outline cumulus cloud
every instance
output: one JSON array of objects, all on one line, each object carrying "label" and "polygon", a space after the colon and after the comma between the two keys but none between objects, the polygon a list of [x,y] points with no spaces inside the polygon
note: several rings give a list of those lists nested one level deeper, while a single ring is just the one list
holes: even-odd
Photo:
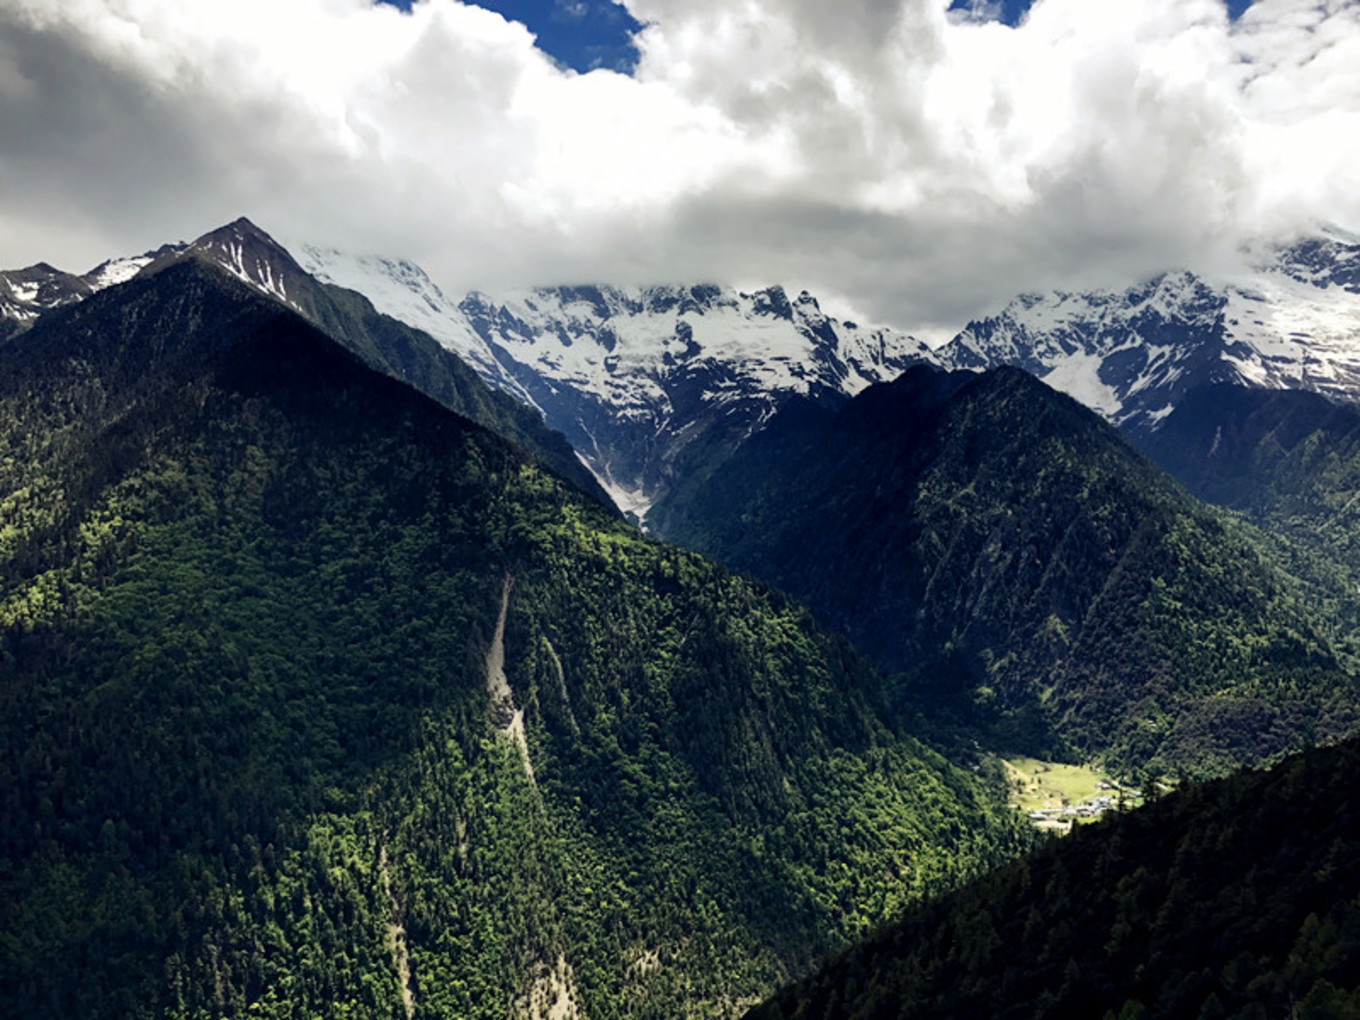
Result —
[{"label": "cumulus cloud", "polygon": [[627,0],[643,29],[635,75],[567,72],[541,54],[523,27],[454,0],[419,0],[409,14],[357,0],[0,0],[0,266],[45,259],[77,269],[246,215],[283,237],[416,258],[450,290],[592,280],[784,282],[839,296],[871,317],[911,328],[947,328],[1023,289],[1108,282],[1163,267],[1221,262],[1245,240],[1307,229],[1321,219],[1360,227],[1360,5],[1339,0],[1260,0],[1235,24],[1218,0],[1039,0],[1019,27],[949,15],[942,0]]}]

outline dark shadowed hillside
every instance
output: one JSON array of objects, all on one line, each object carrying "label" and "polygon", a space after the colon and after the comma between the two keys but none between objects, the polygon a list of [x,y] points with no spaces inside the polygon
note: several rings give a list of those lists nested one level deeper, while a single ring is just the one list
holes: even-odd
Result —
[{"label": "dark shadowed hillside", "polygon": [[501,392],[489,389],[466,363],[427,334],[376,311],[369,299],[358,292],[322,283],[302,269],[289,252],[248,219],[241,218],[186,245],[164,250],[141,271],[151,276],[191,260],[224,269],[265,296],[287,306],[378,371],[401,380],[459,414],[490,429],[606,505],[612,503],[562,435],[546,427],[539,412]]},{"label": "dark shadowed hillside", "polygon": [[1360,748],[1355,743],[1292,757],[1268,773],[1248,773],[1190,788],[1142,810],[1088,828],[906,917],[750,1013],[749,1020],[883,1018],[1090,1018],[1283,1017],[1332,1020],[1360,1015],[1360,813],[1353,791],[1360,778]]},{"label": "dark shadowed hillside", "polygon": [[1355,728],[1354,686],[1284,575],[1235,529],[1193,499],[1095,415],[1017,369],[951,373],[918,366],[893,383],[868,389],[838,413],[807,406],[777,418],[684,505],[666,504],[653,512],[665,535],[771,582],[808,604],[823,624],[846,635],[899,681],[897,710],[906,718],[921,713],[970,727],[992,746],[1105,758],[1130,768],[1148,763],[1201,775],[1277,755],[1308,740],[1332,737]]},{"label": "dark shadowed hillside", "polygon": [[1190,391],[1157,431],[1142,440],[1147,453],[1202,499],[1241,512],[1276,549],[1276,556],[1302,581],[1311,604],[1334,623],[1337,646],[1354,660],[1360,650],[1353,637],[1360,625],[1360,516],[1360,412],[1354,406],[1334,403],[1314,393],[1289,390],[1258,390],[1225,385]]}]

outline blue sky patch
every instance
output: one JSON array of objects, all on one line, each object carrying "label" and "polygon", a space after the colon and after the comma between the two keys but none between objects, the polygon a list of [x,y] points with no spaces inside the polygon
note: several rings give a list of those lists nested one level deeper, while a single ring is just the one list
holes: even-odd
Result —
[{"label": "blue sky patch", "polygon": [[[1012,27],[1018,24],[1032,4],[1033,0],[954,0],[950,5],[950,10],[972,11],[986,20],[998,20]],[[1253,0],[1225,0],[1230,19],[1236,21],[1247,8],[1251,6]]]},{"label": "blue sky patch", "polygon": [[[639,56],[631,38],[642,27],[625,8],[609,0],[479,0],[478,5],[525,25],[537,38],[537,46],[560,64],[582,73],[601,68],[628,74],[635,68]],[[404,10],[411,9],[412,0],[376,0]]]}]

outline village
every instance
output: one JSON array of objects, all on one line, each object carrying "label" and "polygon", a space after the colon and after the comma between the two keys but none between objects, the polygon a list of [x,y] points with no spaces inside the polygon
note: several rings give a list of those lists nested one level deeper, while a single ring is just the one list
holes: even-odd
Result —
[{"label": "village", "polygon": [[1095,820],[1110,812],[1130,809],[1143,803],[1144,791],[1140,788],[1122,784],[1087,767],[1042,761],[1030,758],[1014,758],[1004,762],[1010,793],[1009,801],[1013,809],[1020,811],[1040,830],[1063,834],[1071,831],[1074,826]]},{"label": "village", "polygon": [[1082,821],[1096,819],[1111,811],[1123,810],[1136,802],[1141,803],[1142,792],[1135,788],[1120,788],[1110,780],[1098,780],[1098,787],[1117,791],[1113,793],[1103,793],[1080,803],[1065,803],[1058,807],[1037,808],[1028,812],[1027,816],[1039,829],[1058,829],[1069,830],[1073,825]]}]

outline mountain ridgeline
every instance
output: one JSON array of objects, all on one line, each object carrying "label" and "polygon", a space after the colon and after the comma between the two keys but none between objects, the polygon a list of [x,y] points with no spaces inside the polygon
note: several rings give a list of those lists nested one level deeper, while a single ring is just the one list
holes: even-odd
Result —
[{"label": "mountain ridgeline", "polygon": [[1351,402],[1360,396],[1360,249],[1360,237],[1329,227],[1318,234],[1256,255],[1231,280],[1211,279],[1183,270],[1162,273],[1124,288],[1081,292],[1058,291],[1018,296],[998,314],[972,322],[950,343],[936,352],[933,361],[945,367],[981,369],[1007,365],[1023,368],[1087,405],[1140,441],[1158,430],[1167,417],[1191,391],[1206,385],[1231,384],[1252,388],[1304,390]]},{"label": "mountain ridgeline", "polygon": [[473,293],[455,302],[446,297],[416,265],[374,257],[360,258],[303,245],[298,251],[305,267],[320,278],[372,295],[381,311],[428,332],[476,368],[484,380],[535,405],[553,428],[562,431],[622,508],[643,517],[656,499],[704,474],[738,447],[756,426],[795,395],[837,403],[873,382],[886,381],[929,353],[924,343],[896,330],[863,326],[831,317],[807,291],[792,297],[777,285],[749,293],[711,284],[642,287],[562,286],[501,295]]},{"label": "mountain ridgeline", "polygon": [[454,411],[498,433],[607,506],[611,502],[563,436],[545,426],[541,415],[515,398],[485,386],[463,360],[424,333],[377,311],[367,296],[319,281],[300,267],[290,253],[246,218],[204,235],[191,244],[164,249],[140,271],[149,276],[190,259],[220,267],[258,291],[290,307],[376,370],[400,379]]},{"label": "mountain ridgeline", "polygon": [[1198,775],[1270,758],[1310,740],[1333,739],[1356,728],[1355,686],[1296,596],[1290,579],[1266,561],[1242,531],[1195,501],[1094,414],[1017,369],[948,373],[920,365],[833,412],[807,405],[778,416],[684,504],[662,503],[652,513],[660,533],[773,583],[808,604],[823,624],[846,635],[898,681],[896,709],[902,718],[943,715],[984,736],[985,746],[1096,758],[1126,769],[1148,765]]},{"label": "mountain ridgeline", "polygon": [[13,336],[27,328],[45,312],[81,301],[100,290],[129,279],[152,261],[183,246],[168,245],[139,257],[109,259],[82,276],[61,271],[45,263],[40,263],[18,270],[0,271],[0,341]]},{"label": "mountain ridgeline", "polygon": [[651,541],[502,438],[371,367],[285,303],[297,290],[267,295],[205,258],[182,257],[42,318],[0,348],[0,998],[8,1015],[60,1017],[613,1017],[730,1015],[923,894],[951,886],[1016,853],[1032,839],[977,782],[887,722],[882,682],[845,642],[819,631],[802,608],[693,554]]},{"label": "mountain ridgeline", "polygon": [[[976,880],[1037,842],[982,769],[961,769],[916,739],[928,735],[959,761],[1011,750],[1205,778],[1358,731],[1360,416],[1309,394],[1213,385],[1223,380],[1344,394],[1360,377],[1347,323],[1360,320],[1360,243],[1339,235],[1281,250],[1249,283],[1223,287],[1173,272],[1126,291],[1024,297],[935,352],[903,333],[833,320],[810,295],[713,287],[565,287],[449,302],[416,266],[301,248],[303,263],[245,219],[206,235],[74,276],[42,265],[0,275],[0,1015],[59,1017],[610,1018],[736,1016],[831,953],[826,969],[756,1010],[771,1016],[1336,1016],[1356,1013],[1355,744],[1306,753],[1274,773],[1202,785]],[[1216,509],[1201,503],[1093,412],[1008,363],[1084,400]],[[625,523],[609,500],[697,551],[664,545]]]}]

